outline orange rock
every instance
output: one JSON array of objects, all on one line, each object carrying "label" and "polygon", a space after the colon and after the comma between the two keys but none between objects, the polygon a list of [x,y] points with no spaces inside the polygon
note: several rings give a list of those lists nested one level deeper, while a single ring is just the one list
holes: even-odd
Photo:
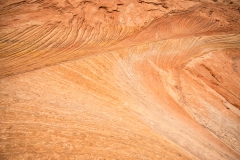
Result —
[{"label": "orange rock", "polygon": [[10,0],[0,2],[0,152],[0,159],[156,159],[240,159],[240,33],[240,4],[238,0],[198,1],[178,0],[116,0],[112,1],[102,0],[55,0],[51,1],[43,0]]}]

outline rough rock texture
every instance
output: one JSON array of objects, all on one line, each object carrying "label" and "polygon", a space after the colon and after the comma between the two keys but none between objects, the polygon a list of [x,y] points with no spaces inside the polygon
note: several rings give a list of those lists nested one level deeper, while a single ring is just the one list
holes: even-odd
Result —
[{"label": "rough rock texture", "polygon": [[132,159],[210,159],[214,160],[221,159],[236,160],[240,158],[240,0],[115,0],[111,1],[107,0],[1,0],[0,5],[0,145],[0,159]]}]

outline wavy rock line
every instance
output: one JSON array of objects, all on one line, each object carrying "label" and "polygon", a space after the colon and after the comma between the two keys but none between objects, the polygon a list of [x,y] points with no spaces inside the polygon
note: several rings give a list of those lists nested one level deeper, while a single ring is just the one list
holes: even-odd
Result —
[{"label": "wavy rock line", "polygon": [[[0,78],[12,75],[22,73],[67,61],[81,58],[106,51],[113,50],[124,47],[128,47],[142,43],[147,43],[160,40],[179,37],[203,34],[218,34],[222,32],[238,32],[238,21],[231,20],[222,10],[223,4],[217,6],[207,3],[200,4],[198,3],[187,6],[187,10],[176,12],[170,9],[164,13],[159,14],[160,18],[154,21],[155,13],[147,13],[153,17],[151,22],[138,26],[125,23],[122,25],[118,23],[122,18],[122,13],[108,13],[108,11],[101,11],[102,4],[94,3],[89,1],[79,3],[77,7],[56,7],[61,11],[56,11],[52,5],[44,1],[23,1],[4,6],[0,14],[6,21],[1,21],[0,57],[1,69]],[[18,6],[29,8],[32,14],[36,16],[36,20],[28,22],[24,19],[12,22],[21,25],[17,28],[7,23],[9,21],[8,17],[13,12],[22,11]],[[40,7],[47,17],[54,13],[54,18],[48,19],[40,17],[32,7],[34,5]],[[229,11],[233,15],[240,18],[239,14],[237,14],[237,6],[228,6],[225,10]],[[125,10],[128,11],[134,3],[123,5]],[[101,16],[97,19],[89,18],[91,14]],[[28,11],[22,10],[24,16],[29,16]],[[82,9],[81,13],[77,13],[76,9]],[[135,6],[141,8],[141,4],[137,3]],[[88,16],[86,8],[90,10]],[[220,19],[218,15],[213,13],[218,13],[222,19]],[[129,14],[130,18],[135,15]],[[119,6],[117,3],[113,5]],[[60,18],[61,16],[66,18]]]}]

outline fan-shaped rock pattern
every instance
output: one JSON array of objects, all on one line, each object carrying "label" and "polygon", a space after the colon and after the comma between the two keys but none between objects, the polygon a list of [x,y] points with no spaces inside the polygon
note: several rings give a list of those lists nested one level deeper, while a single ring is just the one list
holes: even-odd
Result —
[{"label": "fan-shaped rock pattern", "polygon": [[223,0],[214,1],[166,0],[115,0],[110,2],[106,0],[87,1],[79,0],[10,0],[0,2],[0,122],[0,159],[157,159],[240,159],[240,27],[240,2]]}]

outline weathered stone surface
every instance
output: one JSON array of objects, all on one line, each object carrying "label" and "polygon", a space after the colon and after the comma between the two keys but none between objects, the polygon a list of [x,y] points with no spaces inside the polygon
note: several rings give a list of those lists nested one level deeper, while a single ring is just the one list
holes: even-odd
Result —
[{"label": "weathered stone surface", "polygon": [[240,27],[240,0],[231,1],[223,0],[214,1],[188,0],[118,0],[111,1],[103,0],[90,1],[76,0],[9,0],[0,2],[0,130],[0,159],[179,159],[240,159]]}]

